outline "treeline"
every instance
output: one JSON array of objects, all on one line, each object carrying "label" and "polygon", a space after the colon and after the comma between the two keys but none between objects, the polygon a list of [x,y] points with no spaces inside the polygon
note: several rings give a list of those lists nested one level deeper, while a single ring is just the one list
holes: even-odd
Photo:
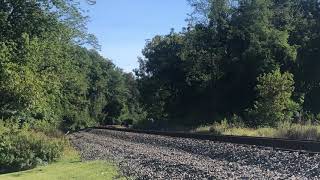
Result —
[{"label": "treeline", "polygon": [[273,126],[280,121],[302,122],[306,120],[319,121],[320,103],[320,6],[319,0],[189,0],[190,4],[194,7],[195,11],[191,14],[188,27],[184,28],[182,32],[176,33],[172,31],[169,35],[155,37],[147,43],[143,51],[144,58],[140,58],[140,66],[136,71],[138,85],[141,96],[140,100],[148,113],[146,123],[154,122],[160,126],[177,125],[196,125],[210,123],[221,120],[226,116],[230,121],[240,121],[251,127],[264,126]]},{"label": "treeline", "polygon": [[135,70],[135,74],[125,73],[114,65],[111,61],[100,56],[98,52],[83,47],[91,46],[94,50],[99,48],[95,37],[86,31],[87,18],[83,15],[78,2],[70,0],[19,0],[11,1],[5,0],[0,2],[0,116],[3,121],[36,126],[37,122],[47,122],[49,126],[65,130],[82,128],[99,124],[118,124],[124,121],[133,121],[138,125],[169,126],[173,125],[192,126],[219,121],[226,117],[231,121],[240,121],[249,126],[274,126],[277,122],[288,120],[294,122],[320,119],[320,81],[318,60],[320,56],[320,2],[315,0],[188,0],[195,10],[189,17],[189,25],[178,33],[172,31],[169,35],[155,37],[147,43],[143,51],[144,58],[139,59],[140,67]]},{"label": "treeline", "polygon": [[[111,61],[103,57],[95,50],[99,48],[95,37],[86,31],[86,18],[79,7],[79,1],[67,0],[0,0],[0,7],[0,148],[0,174],[15,171],[28,169],[57,160],[69,149],[70,145],[62,132],[79,129],[100,124],[110,124],[115,123],[119,124],[123,121],[131,121],[143,118],[144,114],[139,105],[137,99],[139,95],[134,75],[130,73],[125,73],[114,65]],[[83,47],[93,47],[92,51]],[[95,2],[88,0],[89,3]]]},{"label": "treeline", "polygon": [[5,121],[13,121],[21,124],[35,124],[40,121],[48,122],[50,126],[66,130],[82,128],[95,125],[99,123],[104,124],[114,123],[130,119],[137,119],[143,114],[136,99],[138,94],[134,77],[132,73],[125,73],[114,65],[111,61],[100,56],[97,51],[83,48],[83,45],[90,46],[95,49],[99,48],[95,37],[86,31],[87,18],[83,15],[78,2],[70,0],[1,0],[0,5],[0,118]]}]

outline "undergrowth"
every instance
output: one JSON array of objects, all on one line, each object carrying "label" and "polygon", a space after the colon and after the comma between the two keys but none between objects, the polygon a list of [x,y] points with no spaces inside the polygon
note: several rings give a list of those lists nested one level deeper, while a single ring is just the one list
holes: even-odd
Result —
[{"label": "undergrowth", "polygon": [[264,137],[283,138],[296,139],[313,140],[320,140],[320,125],[314,124],[308,122],[301,124],[296,123],[284,122],[278,123],[276,127],[267,127],[249,128],[241,124],[231,124],[224,120],[219,123],[215,123],[212,125],[201,126],[193,130],[193,132],[200,133],[208,133],[218,135],[225,135],[248,136]]}]

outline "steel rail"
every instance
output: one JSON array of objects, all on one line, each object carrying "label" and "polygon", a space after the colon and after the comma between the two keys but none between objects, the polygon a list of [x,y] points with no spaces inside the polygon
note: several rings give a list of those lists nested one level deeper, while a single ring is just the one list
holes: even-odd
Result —
[{"label": "steel rail", "polygon": [[125,132],[139,133],[157,135],[173,137],[182,138],[189,138],[193,139],[206,140],[238,144],[247,145],[251,145],[263,147],[267,147],[279,150],[299,152],[302,153],[309,153],[313,154],[316,153],[320,153],[320,141],[308,140],[300,140],[290,139],[276,138],[258,137],[242,136],[220,135],[215,135],[195,133],[178,132],[170,131],[163,131],[143,130],[124,128],[119,128],[111,127],[102,126],[96,127],[87,128],[87,130],[92,129],[102,129],[118,131]]}]

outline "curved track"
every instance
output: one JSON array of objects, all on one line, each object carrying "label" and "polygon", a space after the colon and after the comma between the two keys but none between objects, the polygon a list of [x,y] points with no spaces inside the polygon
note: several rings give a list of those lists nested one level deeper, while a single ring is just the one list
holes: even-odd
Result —
[{"label": "curved track", "polygon": [[90,129],[74,133],[69,136],[71,141],[76,148],[81,151],[81,154],[84,160],[99,159],[103,159],[112,160],[117,163],[124,174],[131,177],[139,179],[320,179],[320,167],[319,169],[320,158],[320,154],[314,154],[284,151],[271,148],[262,148],[258,146],[236,144],[190,138],[174,137],[142,133],[138,133],[106,129]]},{"label": "curved track", "polygon": [[203,134],[195,133],[174,132],[160,131],[138,130],[135,129],[119,128],[110,126],[108,127],[94,127],[88,129],[105,129],[118,131],[129,132],[148,134],[160,135],[173,137],[188,138],[204,140],[208,140],[222,142],[251,145],[266,147],[269,147],[281,150],[290,151],[297,151],[305,153],[320,153],[320,141],[306,140],[300,140],[286,139],[276,138],[258,137],[240,136],[218,135]]}]

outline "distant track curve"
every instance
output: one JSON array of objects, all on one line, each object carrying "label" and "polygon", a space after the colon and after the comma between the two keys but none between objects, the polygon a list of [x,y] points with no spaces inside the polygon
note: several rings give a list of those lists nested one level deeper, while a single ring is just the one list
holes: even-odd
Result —
[{"label": "distant track curve", "polygon": [[272,148],[280,150],[289,151],[297,151],[303,153],[320,153],[320,141],[308,140],[302,140],[288,139],[278,138],[258,137],[242,136],[220,135],[203,134],[197,133],[176,132],[170,131],[162,131],[146,130],[142,130],[127,128],[118,128],[111,126],[100,126],[96,127],[92,127],[87,129],[105,129],[118,131],[138,133],[158,135],[165,136],[173,137],[188,138],[203,140],[209,140],[214,141],[231,143],[247,145],[252,145]]}]

